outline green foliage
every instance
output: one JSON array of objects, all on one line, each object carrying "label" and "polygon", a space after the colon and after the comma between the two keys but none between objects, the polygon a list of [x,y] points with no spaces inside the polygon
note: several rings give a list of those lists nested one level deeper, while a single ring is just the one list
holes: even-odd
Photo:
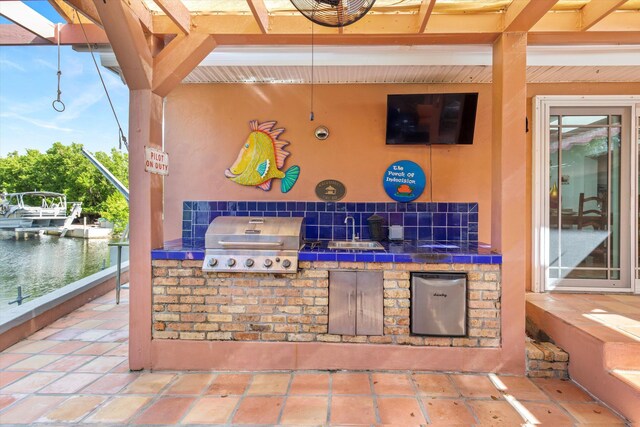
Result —
[{"label": "green foliage", "polygon": [[[128,221],[128,206],[124,198],[81,153],[82,144],[74,144],[67,146],[57,142],[44,154],[36,150],[29,150],[23,155],[13,152],[4,157],[0,157],[0,192],[22,192],[38,190],[65,193],[69,202],[82,202],[83,215],[95,218],[102,216],[116,224],[116,230],[122,230]],[[93,155],[126,186],[128,186],[128,155],[112,149],[110,155],[99,151]]]},{"label": "green foliage", "polygon": [[129,207],[127,202],[123,195],[116,191],[107,197],[107,199],[103,204],[104,208],[101,212],[102,217],[114,223],[114,231],[118,234],[122,232],[129,221]]}]

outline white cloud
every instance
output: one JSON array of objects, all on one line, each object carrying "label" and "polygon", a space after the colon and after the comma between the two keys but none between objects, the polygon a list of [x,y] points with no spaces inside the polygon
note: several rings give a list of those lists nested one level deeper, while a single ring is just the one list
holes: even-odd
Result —
[{"label": "white cloud", "polygon": [[4,97],[0,97],[0,110],[23,115],[40,112],[44,109],[50,108],[51,102],[54,98],[49,98],[44,96],[26,102],[12,101]]},{"label": "white cloud", "polygon": [[0,117],[5,118],[11,118],[23,121],[38,127],[51,130],[55,130],[65,132],[72,132],[74,129],[61,127],[52,122],[36,119],[18,114],[13,112],[6,112],[0,113]]},{"label": "white cloud", "polygon": [[97,85],[93,85],[82,89],[84,90],[79,94],[74,95],[67,98],[66,108],[64,113],[60,117],[60,121],[68,121],[76,119],[81,116],[82,116],[85,111],[100,101],[104,97],[104,93],[102,87]]},{"label": "white cloud", "polygon": [[57,71],[57,65],[49,61],[39,58],[34,58],[33,61],[36,64],[49,69],[52,70]]},{"label": "white cloud", "polygon": [[17,63],[6,59],[0,59],[0,66],[9,67],[15,69],[19,71],[24,72],[26,71],[24,67]]}]

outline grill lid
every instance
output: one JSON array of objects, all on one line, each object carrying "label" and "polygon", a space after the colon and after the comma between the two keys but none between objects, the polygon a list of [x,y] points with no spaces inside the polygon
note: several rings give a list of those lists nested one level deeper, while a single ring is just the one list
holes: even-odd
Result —
[{"label": "grill lid", "polygon": [[302,244],[302,226],[303,218],[275,217],[258,218],[254,217],[216,217],[209,226],[205,236],[205,248],[210,249],[258,249],[281,250],[299,250]]}]

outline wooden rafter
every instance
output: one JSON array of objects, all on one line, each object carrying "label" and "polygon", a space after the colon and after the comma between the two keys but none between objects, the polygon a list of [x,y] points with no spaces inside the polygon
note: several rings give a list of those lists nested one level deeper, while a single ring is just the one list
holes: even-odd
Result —
[{"label": "wooden rafter", "polygon": [[122,1],[128,5],[130,9],[139,20],[145,31],[151,34],[153,34],[152,16],[149,10],[145,4],[140,0],[117,0]]},{"label": "wooden rafter", "polygon": [[589,29],[613,12],[622,5],[628,1],[626,0],[600,0],[596,1],[592,1],[585,5],[581,10],[581,21],[580,30],[584,31]]},{"label": "wooden rafter", "polygon": [[95,22],[90,20],[80,13],[77,14],[75,9],[68,4],[61,0],[49,0],[49,3],[56,11],[66,22],[71,24],[76,23],[82,22],[84,24],[90,24]]},{"label": "wooden rafter", "polygon": [[527,32],[550,10],[552,6],[556,4],[558,0],[514,0],[507,9],[504,15],[504,32]]},{"label": "wooden rafter", "polygon": [[437,0],[422,0],[419,10],[418,15],[418,22],[419,26],[418,29],[418,33],[423,33],[425,30],[428,22],[430,18],[434,7]]},{"label": "wooden rafter", "polygon": [[39,37],[45,39],[54,40],[56,36],[54,24],[31,8],[26,5],[21,1],[0,1],[0,15],[4,17],[30,32]]},{"label": "wooden rafter", "polygon": [[265,5],[263,0],[247,0],[248,5],[252,13],[254,18],[258,25],[260,29],[261,33],[266,34],[269,30],[269,18],[268,11]]},{"label": "wooden rafter", "polygon": [[154,0],[155,4],[171,19],[183,34],[189,34],[191,21],[190,12],[182,2],[181,0]]},{"label": "wooden rafter", "polygon": [[97,25],[102,26],[97,10],[92,0],[65,0],[63,1],[74,9],[78,11],[78,13]]}]

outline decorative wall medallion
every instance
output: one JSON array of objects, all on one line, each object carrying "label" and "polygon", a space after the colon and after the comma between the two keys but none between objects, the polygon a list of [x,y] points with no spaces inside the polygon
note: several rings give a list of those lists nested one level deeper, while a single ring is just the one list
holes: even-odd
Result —
[{"label": "decorative wall medallion", "polygon": [[322,181],[316,185],[315,191],[318,198],[322,200],[329,201],[335,201],[340,200],[344,197],[346,193],[346,189],[343,183],[339,181],[330,179]]},{"label": "decorative wall medallion", "polygon": [[284,172],[282,171],[286,158],[291,154],[283,149],[289,142],[277,138],[286,130],[283,128],[273,129],[277,121],[271,121],[260,123],[255,119],[248,123],[252,131],[249,135],[240,151],[236,160],[231,167],[225,170],[225,176],[236,183],[247,186],[255,186],[265,191],[270,190],[273,178],[281,179],[281,191],[286,194],[295,185],[300,173],[300,167],[295,164]]},{"label": "decorative wall medallion", "polygon": [[392,199],[401,202],[407,202],[417,199],[422,193],[426,185],[426,177],[421,167],[417,164],[408,160],[403,160],[394,163],[388,167],[383,177],[383,185],[386,192]]}]

